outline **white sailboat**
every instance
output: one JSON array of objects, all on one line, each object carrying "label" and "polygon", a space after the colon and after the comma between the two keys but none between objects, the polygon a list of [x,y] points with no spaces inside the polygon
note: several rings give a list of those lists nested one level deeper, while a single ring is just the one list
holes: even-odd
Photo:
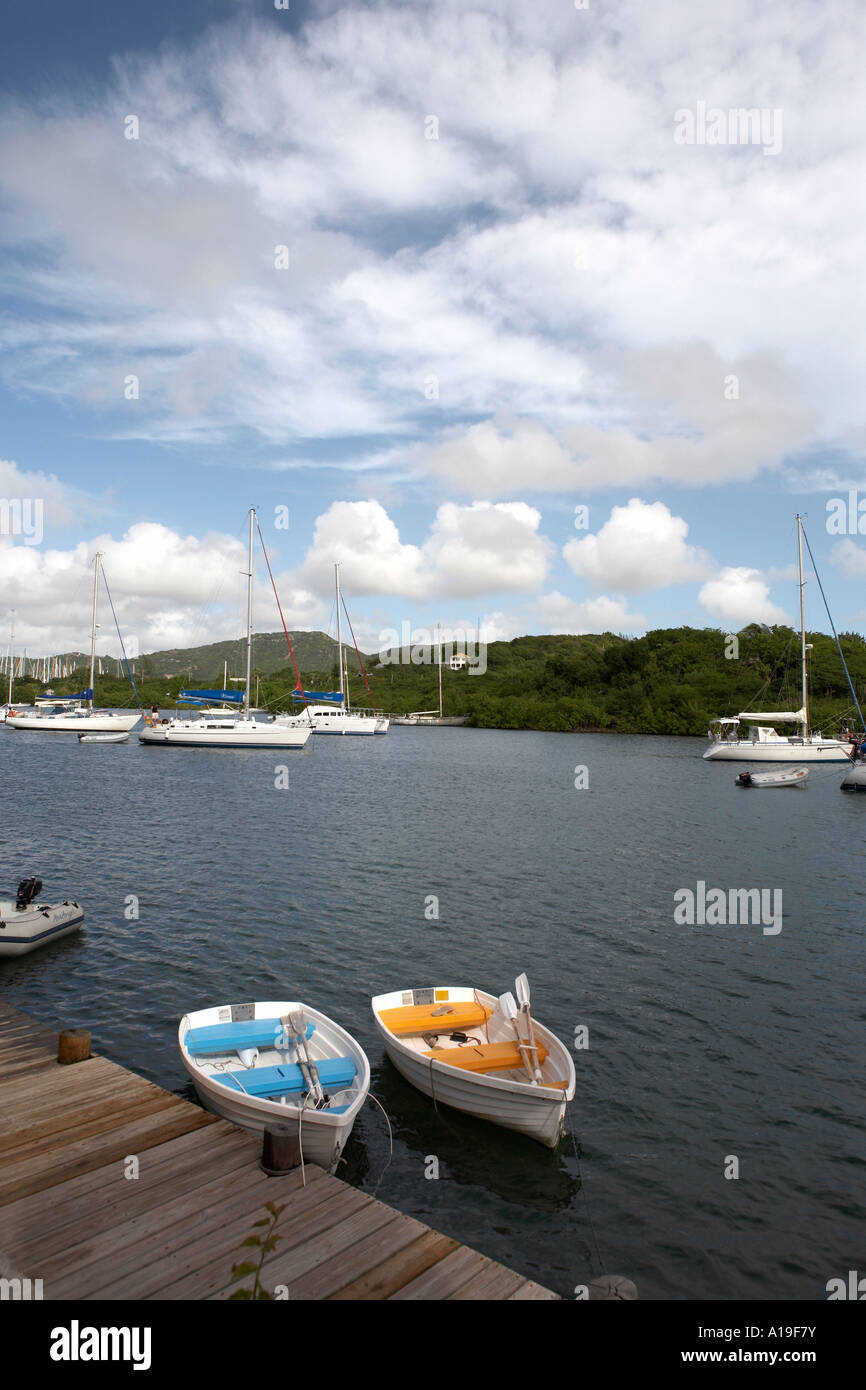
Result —
[{"label": "white sailboat", "polygon": [[175,717],[162,720],[147,717],[145,729],[139,733],[140,742],[154,746],[170,746],[224,748],[274,748],[297,751],[304,747],[312,731],[312,723],[306,716],[282,715],[261,717],[252,711],[250,701],[251,675],[254,508],[249,510],[249,554],[247,624],[247,643],[245,688],[241,714],[215,717],[209,711],[197,718]]},{"label": "white sailboat", "polygon": [[[800,605],[800,628],[802,704],[798,711],[741,712],[737,716],[713,720],[708,731],[711,746],[702,754],[705,760],[765,762],[844,762],[849,760],[849,748],[842,740],[811,730],[809,723],[807,675],[807,650],[805,622],[802,518],[797,514]],[[793,723],[799,726],[799,735],[778,734],[775,724]],[[747,738],[740,737],[740,725],[743,720],[761,721],[749,726]],[[764,728],[764,721],[772,721],[772,725]]]},{"label": "white sailboat", "polygon": [[[128,713],[104,709],[94,709],[93,697],[96,662],[95,648],[96,643],[99,572],[101,555],[97,552],[94,557],[94,577],[93,581],[90,668],[88,689],[73,697],[57,697],[47,709],[34,709],[31,714],[9,709],[5,722],[14,729],[36,732],[79,733],[86,732],[127,733],[141,720],[140,712]],[[10,705],[11,701],[11,666],[10,662]]]},{"label": "white sailboat", "polygon": [[387,733],[389,720],[373,711],[353,711],[349,708],[348,687],[348,674],[344,677],[341,617],[341,598],[339,578],[339,565],[335,564],[335,574],[339,684],[339,692],[328,693],[333,703],[306,704],[306,709],[312,722],[315,733],[325,735],[370,736]]}]

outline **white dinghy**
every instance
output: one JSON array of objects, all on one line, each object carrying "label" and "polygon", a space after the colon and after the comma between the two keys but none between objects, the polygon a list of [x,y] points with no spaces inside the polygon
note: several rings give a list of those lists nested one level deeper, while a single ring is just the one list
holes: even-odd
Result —
[{"label": "white dinghy", "polygon": [[561,1137],[566,1106],[575,1094],[575,1071],[569,1051],[558,1038],[531,1018],[528,980],[522,974],[515,983],[520,1007],[509,993],[498,998],[470,987],[437,987],[397,991],[372,998],[372,1010],[388,1056],[405,1079],[436,1101],[526,1135],[554,1149]]},{"label": "white dinghy", "polygon": [[78,737],[80,743],[126,743],[129,739],[129,732],[115,733],[111,733],[79,733]]},{"label": "white dinghy", "polygon": [[298,1127],[303,1159],[333,1172],[370,1088],[370,1068],[365,1053],[349,1033],[325,1015],[299,1002],[272,1001],[204,1008],[182,1017],[178,1034],[181,1058],[204,1106],[243,1128],[259,1132],[272,1122]]},{"label": "white dinghy", "polygon": [[735,784],[742,787],[771,788],[802,786],[807,782],[809,775],[809,769],[801,767],[789,769],[785,768],[763,773],[758,773],[747,770],[740,773]]},{"label": "white dinghy", "polygon": [[84,919],[83,910],[77,902],[66,900],[60,903],[43,903],[35,901],[42,889],[41,879],[23,879],[18,888],[16,900],[0,900],[0,957],[22,955],[80,928]]}]

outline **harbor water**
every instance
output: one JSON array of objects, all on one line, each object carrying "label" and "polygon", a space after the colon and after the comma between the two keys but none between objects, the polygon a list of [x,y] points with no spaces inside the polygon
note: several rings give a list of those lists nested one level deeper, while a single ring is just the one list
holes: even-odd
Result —
[{"label": "harbor water", "polygon": [[[77,898],[85,908],[85,930],[23,958],[0,962],[0,997],[50,1026],[90,1028],[94,1049],[192,1100],[175,1042],[180,1015],[209,1003],[300,997],[354,1033],[371,1058],[373,1090],[393,1126],[393,1157],[382,1111],[368,1102],[349,1142],[339,1177],[568,1297],[601,1272],[632,1278],[642,1299],[824,1299],[827,1281],[863,1266],[863,964],[866,894],[861,858],[866,798],[840,794],[844,765],[814,767],[806,788],[746,791],[733,784],[740,765],[705,763],[702,740],[396,727],[383,739],[312,739],[302,752],[144,748],[134,732],[128,745],[80,745],[76,737],[0,730],[4,815],[1,897],[13,896],[19,878],[42,877],[44,900]],[[578,1089],[557,1151],[431,1104],[385,1061],[369,1012],[371,995],[411,985],[469,984],[500,994],[527,971],[535,1016],[573,1046]],[[740,907],[733,923],[705,909],[714,888]]]}]

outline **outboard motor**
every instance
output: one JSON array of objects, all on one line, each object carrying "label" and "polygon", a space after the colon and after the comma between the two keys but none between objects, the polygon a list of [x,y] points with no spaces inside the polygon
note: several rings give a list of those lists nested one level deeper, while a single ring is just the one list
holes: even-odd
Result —
[{"label": "outboard motor", "polygon": [[745,787],[748,787],[752,785],[751,775],[749,771],[742,771],[736,779],[738,785]]},{"label": "outboard motor", "polygon": [[20,881],[17,892],[16,910],[22,911],[26,909],[28,905],[36,899],[42,889],[42,881],[34,877]]}]

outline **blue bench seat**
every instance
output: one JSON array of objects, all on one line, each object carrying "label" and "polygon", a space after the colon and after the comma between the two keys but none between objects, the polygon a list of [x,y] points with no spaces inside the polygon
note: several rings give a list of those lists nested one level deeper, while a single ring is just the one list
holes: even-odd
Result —
[{"label": "blue bench seat", "polygon": [[[283,1024],[281,1018],[275,1017],[202,1026],[188,1030],[185,1039],[186,1051],[192,1056],[217,1055],[253,1047],[272,1048],[276,1046],[278,1036],[282,1036]],[[314,1023],[307,1023],[306,1038],[310,1038],[315,1030]]]},{"label": "blue bench seat", "polygon": [[[230,1088],[257,1098],[262,1098],[300,1093],[308,1089],[302,1070],[297,1064],[282,1064],[277,1066],[253,1068],[238,1072],[217,1074],[212,1078]],[[338,1090],[351,1085],[357,1074],[356,1064],[351,1057],[340,1057],[320,1060],[315,1062],[322,1087],[327,1090]]]}]

